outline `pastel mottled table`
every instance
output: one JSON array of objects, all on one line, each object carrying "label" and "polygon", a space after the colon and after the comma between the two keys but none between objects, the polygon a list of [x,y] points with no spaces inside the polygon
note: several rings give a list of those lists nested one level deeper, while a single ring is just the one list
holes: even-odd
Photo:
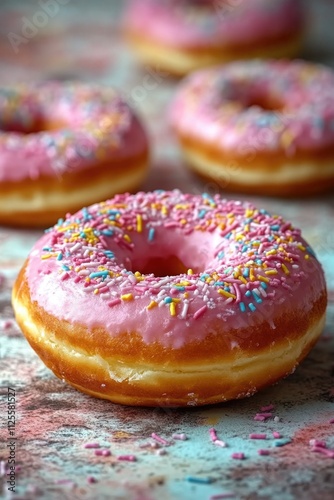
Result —
[{"label": "pastel mottled table", "polygon": [[[145,500],[242,498],[247,499],[332,499],[334,492],[333,451],[334,431],[334,238],[333,233],[334,205],[333,194],[321,197],[288,201],[266,198],[250,198],[256,205],[280,214],[302,229],[325,269],[329,295],[327,323],[319,342],[292,376],[252,397],[212,407],[179,409],[125,407],[85,396],[54,377],[30,348],[14,321],[10,298],[12,284],[28,252],[42,232],[0,227],[0,353],[1,375],[0,489],[4,498],[40,499],[128,499]],[[118,22],[120,2],[87,2],[49,0],[49,12],[42,17],[40,3],[35,6],[22,2],[1,2],[0,84],[39,79],[77,79],[117,85],[145,120],[153,143],[152,168],[143,190],[179,188],[193,193],[220,191],[216,184],[200,182],[185,169],[174,139],[163,117],[175,88],[175,82],[157,68],[140,68],[122,40]],[[305,57],[334,65],[334,54],[328,51],[333,44],[332,20],[334,7],[330,1],[307,2],[311,12]],[[14,49],[7,34],[25,35],[22,31],[25,19],[41,25]],[[15,456],[15,495],[8,489],[11,485],[9,457]],[[15,427],[12,416],[15,404]]]}]

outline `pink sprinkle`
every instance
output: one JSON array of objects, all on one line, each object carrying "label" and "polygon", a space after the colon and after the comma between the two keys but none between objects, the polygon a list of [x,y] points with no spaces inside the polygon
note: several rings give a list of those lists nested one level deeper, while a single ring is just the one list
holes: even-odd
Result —
[{"label": "pink sprinkle", "polygon": [[100,448],[100,444],[96,442],[89,442],[91,443],[86,443],[84,446],[84,448],[89,449],[93,449]]},{"label": "pink sprinkle", "polygon": [[69,278],[69,276],[70,276],[68,272],[64,272],[66,273],[62,274],[61,279],[63,281]]},{"label": "pink sprinkle", "polygon": [[110,450],[106,449],[99,449],[95,450],[95,455],[98,456],[111,456],[111,454]]},{"label": "pink sprinkle", "polygon": [[281,434],[279,432],[275,431],[272,432],[274,438],[278,439],[281,438]]},{"label": "pink sprinkle", "polygon": [[246,458],[245,457],[244,453],[240,452],[242,453],[235,452],[237,453],[232,453],[231,457],[234,459],[242,460]]},{"label": "pink sprinkle", "polygon": [[120,303],[121,303],[121,299],[118,298],[113,300],[109,302],[108,301],[108,306],[111,307],[112,307]]},{"label": "pink sprinkle", "polygon": [[256,417],[255,415],[254,420],[258,420],[263,421],[268,418],[270,418],[274,415],[272,413],[268,412],[269,413],[265,412],[267,413],[260,413],[256,414]]},{"label": "pink sprinkle", "polygon": [[313,439],[312,438],[309,442],[310,446],[320,447],[325,448],[327,448],[326,442],[321,440]]},{"label": "pink sprinkle", "polygon": [[199,317],[203,315],[207,308],[207,306],[205,305],[203,306],[194,313],[193,317],[194,319],[198,319]]},{"label": "pink sprinkle", "polygon": [[87,482],[90,484],[96,483],[97,481],[97,479],[96,478],[92,476],[88,476],[87,478]]},{"label": "pink sprinkle", "polygon": [[209,429],[209,430],[211,441],[215,442],[218,438],[216,431],[214,428],[213,428]]},{"label": "pink sprinkle", "polygon": [[253,433],[249,434],[249,438],[252,439],[258,439],[263,440],[267,439],[267,438],[266,434],[262,434]]},{"label": "pink sprinkle", "polygon": [[224,441],[217,439],[214,441],[215,446],[216,445],[222,447],[226,447],[227,445]]},{"label": "pink sprinkle", "polygon": [[163,445],[168,446],[170,443],[163,438],[156,434],[157,433],[153,433],[152,432],[151,437],[154,439],[158,442]]},{"label": "pink sprinkle", "polygon": [[264,406],[260,408],[261,413],[262,412],[266,412],[270,411],[274,409],[274,405],[270,404],[271,405]]},{"label": "pink sprinkle", "polygon": [[173,439],[180,440],[184,441],[188,439],[187,435],[183,433],[179,434],[175,434],[175,433],[172,435]]},{"label": "pink sprinkle", "polygon": [[12,327],[13,326],[13,322],[10,320],[5,320],[2,325],[3,329],[8,329]]},{"label": "pink sprinkle", "polygon": [[334,458],[334,450],[316,446],[316,447],[311,448],[312,453],[313,452],[316,452],[321,453],[330,458]]},{"label": "pink sprinkle", "polygon": [[269,450],[263,449],[259,449],[258,452],[259,455],[264,456],[270,455],[270,454]]},{"label": "pink sprinkle", "polygon": [[137,460],[136,456],[132,455],[121,455],[117,457],[118,460],[123,461],[128,461],[133,462]]}]

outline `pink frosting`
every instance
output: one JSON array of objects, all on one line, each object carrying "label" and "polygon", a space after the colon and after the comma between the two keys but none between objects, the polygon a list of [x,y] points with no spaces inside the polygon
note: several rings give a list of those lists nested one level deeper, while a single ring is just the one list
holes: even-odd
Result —
[{"label": "pink frosting", "polygon": [[272,40],[299,32],[303,25],[303,13],[300,0],[199,0],[195,1],[185,0],[132,0],[127,11],[125,23],[132,31],[149,36],[162,43],[177,47],[194,47],[223,45],[230,46],[241,46],[259,43],[265,40]]},{"label": "pink frosting", "polygon": [[[29,256],[26,272],[32,300],[37,302],[44,310],[62,319],[92,327],[101,326],[112,335],[137,331],[146,343],[158,341],[164,345],[179,348],[189,341],[203,339],[221,323],[224,327],[227,343],[233,346],[238,343],[238,329],[269,322],[271,330],[275,331],[275,318],[283,314],[307,314],[325,289],[324,274],[318,261],[298,230],[278,216],[272,216],[248,203],[224,200],[217,196],[183,194],[176,190],[171,192],[159,191],[151,193],[124,194],[82,210],[53,227],[36,243]],[[148,266],[154,257],[177,257],[191,270],[180,275],[157,276],[138,272]]]},{"label": "pink frosting", "polygon": [[[26,178],[37,179],[40,175],[59,176],[66,172],[74,172],[89,168],[109,157],[113,160],[124,159],[144,152],[147,147],[146,135],[140,123],[129,107],[113,89],[77,83],[44,82],[36,85],[21,85],[0,89],[0,181],[18,181]],[[47,130],[50,125],[57,128],[53,130]]]},{"label": "pink frosting", "polygon": [[[323,66],[297,60],[295,61],[256,61],[234,62],[219,68],[201,70],[188,77],[181,85],[175,97],[171,110],[172,124],[178,132],[195,139],[201,140],[238,156],[245,156],[258,152],[271,152],[282,151],[291,156],[299,150],[314,151],[323,148],[334,148],[334,71]],[[277,110],[265,109],[258,104],[272,101],[277,102]]]}]

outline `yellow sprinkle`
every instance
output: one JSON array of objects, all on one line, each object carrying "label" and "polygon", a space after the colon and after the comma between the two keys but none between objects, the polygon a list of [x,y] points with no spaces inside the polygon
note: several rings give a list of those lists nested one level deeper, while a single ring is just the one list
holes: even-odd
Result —
[{"label": "yellow sprinkle", "polygon": [[269,282],[270,281],[269,278],[267,278],[261,275],[258,275],[258,279],[261,281],[265,282]]},{"label": "yellow sprinkle", "polygon": [[266,251],[266,255],[275,255],[277,253],[276,249],[273,249],[267,252]]},{"label": "yellow sprinkle", "polygon": [[255,280],[254,271],[253,273],[253,268],[250,268],[250,280],[253,281]]},{"label": "yellow sprinkle", "polygon": [[164,205],[161,209],[162,216],[163,215],[167,215],[168,212],[166,207]]},{"label": "yellow sprinkle", "polygon": [[176,207],[174,208],[179,209],[187,209],[189,205],[185,204],[178,204],[174,206]]},{"label": "yellow sprinkle", "polygon": [[247,281],[243,276],[239,275],[238,278],[242,283],[247,284]]},{"label": "yellow sprinkle", "polygon": [[288,130],[285,130],[281,136],[281,144],[282,144],[284,148],[288,148],[292,143],[294,139],[294,135]]},{"label": "yellow sprinkle", "polygon": [[297,246],[300,250],[305,251],[306,250],[305,246],[304,246],[301,244],[297,244]]},{"label": "yellow sprinkle", "polygon": [[180,300],[182,299],[174,298],[171,300],[175,303],[178,303],[182,301]]},{"label": "yellow sprinkle", "polygon": [[48,253],[50,254],[45,254],[40,257],[42,258],[40,259],[45,260],[55,255],[55,254]]},{"label": "yellow sprinkle", "polygon": [[137,271],[133,274],[137,277],[140,277],[141,275],[142,274],[138,271]]},{"label": "yellow sprinkle", "polygon": [[282,268],[285,274],[288,274],[286,275],[290,274],[290,272],[284,263],[283,265],[282,263]]},{"label": "yellow sprinkle", "polygon": [[138,213],[136,217],[137,221],[137,232],[140,233],[142,232],[142,216],[139,214]]},{"label": "yellow sprinkle", "polygon": [[126,233],[123,237],[125,241],[128,241],[126,242],[131,243],[131,239],[129,235],[127,234]]},{"label": "yellow sprinkle", "polygon": [[130,301],[134,298],[133,297],[132,293],[128,293],[130,294],[125,294],[121,296],[121,299],[125,301]]},{"label": "yellow sprinkle", "polygon": [[170,305],[170,312],[171,316],[176,316],[176,306],[174,302],[171,302]]},{"label": "yellow sprinkle", "polygon": [[273,269],[274,270],[271,270],[265,271],[265,274],[270,275],[275,275],[279,272],[278,271]]},{"label": "yellow sprinkle", "polygon": [[152,300],[148,306],[147,307],[148,310],[152,309],[158,305],[158,303],[153,300]]},{"label": "yellow sprinkle", "polygon": [[189,292],[185,292],[183,295],[184,298],[188,298],[189,296]]},{"label": "yellow sprinkle", "polygon": [[253,215],[254,211],[250,209],[247,209],[245,215],[247,218],[251,217]]},{"label": "yellow sprinkle", "polygon": [[228,298],[231,298],[231,296],[234,300],[236,297],[237,296],[233,294],[222,289],[220,289],[219,288],[218,293]]},{"label": "yellow sprinkle", "polygon": [[190,267],[187,272],[187,275],[193,275],[193,271]]},{"label": "yellow sprinkle", "polygon": [[96,294],[100,293],[99,292],[99,289],[95,289],[93,293]]},{"label": "yellow sprinkle", "polygon": [[305,257],[306,261],[307,260],[310,258],[308,254],[306,254]]}]

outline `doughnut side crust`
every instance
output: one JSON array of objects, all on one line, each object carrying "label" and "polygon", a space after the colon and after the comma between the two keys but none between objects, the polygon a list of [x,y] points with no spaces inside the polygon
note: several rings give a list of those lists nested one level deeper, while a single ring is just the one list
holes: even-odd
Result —
[{"label": "doughnut side crust", "polygon": [[[312,303],[307,315],[304,310],[292,309],[274,319],[276,328],[272,329],[266,321],[256,327],[242,328],[237,331],[227,331],[222,322],[214,321],[208,327],[212,331],[202,341],[188,342],[179,348],[167,347],[157,342],[146,344],[142,338],[142,331],[113,335],[101,326],[90,328],[58,318],[47,312],[36,302],[32,301],[24,265],[13,289],[13,304],[18,322],[28,341],[47,366],[59,377],[78,389],[88,394],[122,404],[149,406],[193,406],[210,404],[248,396],[292,373],[316,342],[324,326],[327,298],[325,289]],[[234,336],[237,342],[230,342]]]},{"label": "doughnut side crust", "polygon": [[226,191],[270,195],[284,197],[301,197],[331,190],[334,186],[334,152],[333,148],[318,152],[298,152],[292,157],[288,157],[282,154],[259,153],[255,150],[250,155],[244,156],[233,155],[229,152],[223,152],[211,144],[206,144],[204,140],[199,141],[181,134],[179,138],[183,156],[189,168],[202,177],[215,182]]},{"label": "doughnut side crust", "polygon": [[149,162],[149,154],[147,150],[143,153],[123,160],[115,160],[111,158],[106,162],[78,172],[65,172],[57,177],[44,175],[36,179],[26,179],[19,181],[9,181],[0,183],[0,224],[9,224],[17,226],[27,226],[27,225],[44,227],[54,223],[68,212],[75,212],[84,205],[88,205],[113,195],[119,192],[132,191],[139,187],[146,176]]},{"label": "doughnut side crust", "polygon": [[238,59],[269,58],[293,58],[300,52],[303,41],[303,34],[296,33],[273,40],[265,41],[259,45],[255,44],[241,47],[218,46],[198,47],[179,47],[169,46],[161,42],[156,40],[152,44],[152,40],[146,37],[145,34],[128,30],[126,34],[127,38],[133,49],[142,62],[166,71],[175,76],[181,76],[201,68],[212,66],[219,64],[225,64]]}]

